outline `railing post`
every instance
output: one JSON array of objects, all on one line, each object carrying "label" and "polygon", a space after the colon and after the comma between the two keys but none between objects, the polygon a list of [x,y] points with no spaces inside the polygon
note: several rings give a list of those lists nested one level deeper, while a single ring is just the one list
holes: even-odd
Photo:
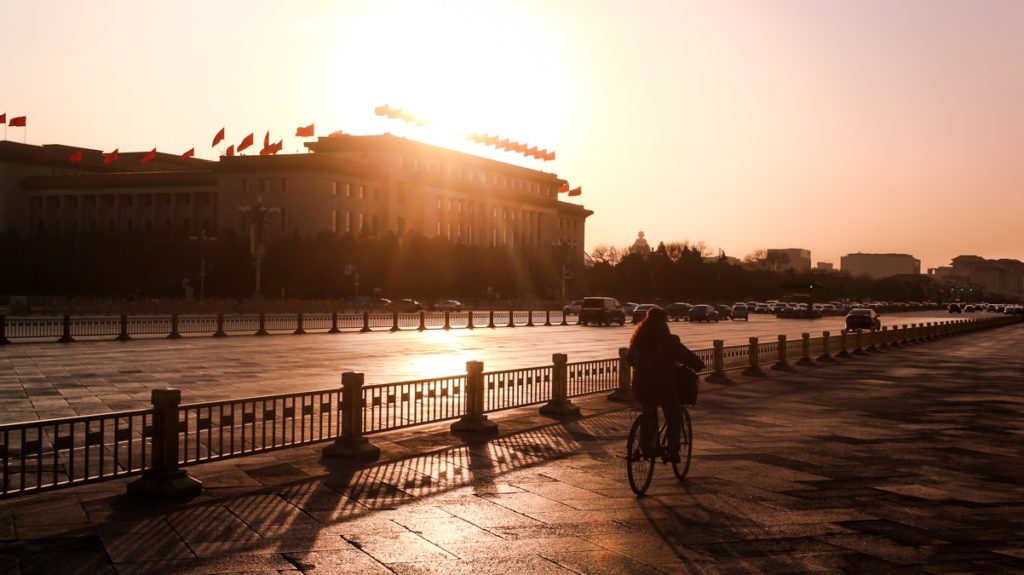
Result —
[{"label": "railing post", "polygon": [[475,329],[474,323],[473,320],[473,310],[469,310],[467,313],[467,324],[466,328],[471,330]]},{"label": "railing post", "polygon": [[854,348],[851,353],[854,355],[867,355],[863,348],[862,337],[862,330],[859,329],[854,331]]},{"label": "railing post", "polygon": [[341,380],[342,384],[340,409],[341,413],[341,432],[339,437],[331,444],[322,449],[322,454],[326,457],[345,457],[372,460],[378,459],[380,455],[380,448],[369,442],[362,434],[364,401],[363,394],[364,374],[357,372],[343,372]]},{"label": "railing post", "polygon": [[802,366],[813,366],[815,364],[811,357],[810,333],[802,333],[801,349],[802,355],[800,359],[795,363]]},{"label": "railing post", "polygon": [[563,308],[561,323],[558,325],[565,326],[569,325],[567,321],[567,315]]},{"label": "railing post", "polygon": [[444,324],[443,329],[447,331],[451,329],[450,318],[450,311],[445,311],[444,314]]},{"label": "railing post", "polygon": [[489,323],[487,327],[492,329],[496,328],[494,321],[494,312],[492,308],[489,312]]},{"label": "railing post", "polygon": [[889,344],[888,342],[889,338],[889,333],[888,326],[882,326],[881,328],[879,349],[889,349]]},{"label": "railing post", "polygon": [[839,352],[836,353],[835,357],[848,358],[852,355],[848,352],[847,347],[848,346],[847,341],[848,329],[841,329],[839,339]]},{"label": "railing post", "polygon": [[425,331],[427,328],[425,324],[425,311],[421,310],[419,313],[419,326],[417,327],[417,331]]},{"label": "railing post", "polygon": [[224,316],[222,312],[217,313],[217,325],[215,333],[214,332],[213,337],[226,337],[226,334],[224,330]]},{"label": "railing post", "polygon": [[179,406],[181,402],[181,392],[177,389],[153,389],[151,393],[152,412],[151,449],[151,466],[143,472],[142,477],[127,485],[128,494],[159,496],[167,498],[178,497],[194,497],[202,492],[202,484],[179,468]]},{"label": "railing post", "polygon": [[396,311],[392,311],[392,326],[389,331],[391,332],[395,332],[399,331],[398,321],[399,313]]},{"label": "railing post", "polygon": [[11,343],[6,336],[6,317],[4,314],[0,314],[0,345],[6,345]]},{"label": "railing post", "polygon": [[903,346],[911,344],[910,334],[910,330],[907,324],[902,324],[901,328],[902,336],[900,342]]},{"label": "railing post", "polygon": [[508,313],[509,313],[509,321],[507,327],[514,328],[516,327],[514,320],[514,309],[510,309]]},{"label": "railing post", "polygon": [[933,322],[927,322],[927,341],[934,341],[938,338],[935,327],[936,324]]},{"label": "railing post", "polygon": [[831,350],[830,331],[822,331],[822,354],[816,360],[820,362],[833,362],[836,360],[832,357]]},{"label": "railing post", "polygon": [[337,311],[332,311],[331,316],[331,327],[328,331],[329,334],[336,334],[341,332],[338,326],[338,315]]},{"label": "railing post", "polygon": [[451,432],[497,433],[498,429],[497,424],[489,419],[484,413],[485,395],[483,372],[483,362],[469,361],[467,365],[465,412],[460,419],[451,424],[450,428]]},{"label": "railing post", "polygon": [[528,327],[534,327],[533,318],[533,312],[532,308],[527,311],[528,315],[528,321],[526,325]]},{"label": "railing post", "polygon": [[302,312],[298,312],[296,317],[297,327],[293,333],[296,335],[301,335],[306,333],[304,329],[304,316]]},{"label": "railing post", "polygon": [[771,366],[771,369],[782,371],[793,371],[792,367],[788,362],[788,354],[787,337],[783,334],[779,334],[778,337],[778,353],[777,351],[778,358],[777,362]]},{"label": "railing post", "polygon": [[171,330],[167,337],[169,339],[178,339],[182,337],[179,331],[179,317],[177,313],[172,313],[171,318]]},{"label": "railing post", "polygon": [[872,327],[868,332],[868,345],[865,351],[870,352],[876,352],[879,350],[875,344],[876,336],[876,330]]},{"label": "railing post", "polygon": [[261,311],[258,316],[258,329],[254,335],[259,336],[266,336],[270,334],[266,329],[266,325],[265,312]]},{"label": "railing post", "polygon": [[58,342],[63,343],[70,343],[75,341],[71,334],[70,324],[71,322],[70,314],[63,314],[62,321],[62,336],[58,340]]},{"label": "railing post", "polygon": [[547,327],[551,326],[551,318],[550,309],[546,309],[545,312],[545,321],[544,326]]},{"label": "railing post", "polygon": [[748,358],[748,366],[742,373],[749,376],[763,376],[765,375],[764,371],[760,368],[758,337],[749,337]]},{"label": "railing post", "polygon": [[359,333],[366,333],[371,331],[369,324],[369,318],[368,320],[369,312],[363,312],[363,318],[362,316],[363,325]]},{"label": "railing post", "polygon": [[707,382],[724,383],[730,383],[732,380],[727,376],[725,371],[724,350],[724,340],[713,340],[712,373],[705,378]]},{"label": "railing post", "polygon": [[540,408],[540,413],[547,415],[562,416],[580,416],[580,408],[572,403],[568,398],[567,377],[567,355],[563,353],[556,353],[552,355],[553,368],[551,388],[552,394],[551,400]]},{"label": "railing post", "polygon": [[[123,313],[120,316],[120,326],[119,335],[115,338],[117,342],[118,341],[129,341],[132,339],[128,332],[128,321],[127,314]],[[0,339],[2,339],[2,333],[0,333]]]},{"label": "railing post", "polygon": [[628,348],[619,348],[618,353],[619,357],[618,362],[618,385],[617,389],[608,395],[608,399],[614,401],[632,402],[634,399],[631,389],[631,367],[628,360]]}]

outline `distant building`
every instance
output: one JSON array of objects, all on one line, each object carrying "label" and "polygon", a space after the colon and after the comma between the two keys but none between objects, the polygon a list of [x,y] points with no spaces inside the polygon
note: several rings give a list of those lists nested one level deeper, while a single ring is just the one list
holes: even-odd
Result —
[{"label": "distant building", "polygon": [[834,271],[834,266],[832,262],[817,262],[816,269],[822,271]]},{"label": "distant building", "polygon": [[645,235],[643,231],[639,231],[637,238],[628,250],[629,254],[639,255],[645,258],[651,254],[652,250],[648,242],[645,238]]},{"label": "distant building", "polygon": [[878,279],[898,275],[920,275],[920,261],[909,254],[897,254],[893,253],[881,254],[855,253],[841,257],[841,270],[853,276],[868,276],[874,279]]},{"label": "distant building", "polygon": [[766,269],[773,271],[783,271],[792,270],[798,272],[808,272],[811,268],[811,256],[809,250],[794,248],[787,249],[766,249]]},{"label": "distant building", "polygon": [[1004,259],[994,260],[972,255],[961,255],[953,259],[950,266],[929,269],[928,274],[947,287],[978,287],[989,293],[1020,296],[1024,294],[1024,262],[1013,259]]}]

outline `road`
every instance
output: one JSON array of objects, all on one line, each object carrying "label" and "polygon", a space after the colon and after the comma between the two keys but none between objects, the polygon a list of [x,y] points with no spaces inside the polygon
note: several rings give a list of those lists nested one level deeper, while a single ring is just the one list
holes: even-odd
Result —
[{"label": "road", "polygon": [[[483,361],[488,371],[550,364],[551,353],[567,353],[570,362],[615,357],[618,348],[627,345],[633,326],[621,327],[556,326],[415,332],[417,331],[266,336],[233,336],[228,338],[190,337],[178,340],[140,339],[128,342],[80,341],[72,344],[24,343],[0,346],[0,423],[74,416],[149,406],[150,389],[169,387],[181,388],[184,402],[208,401],[338,387],[342,371],[363,371],[368,384],[409,380],[464,373],[466,360]],[[818,336],[823,329],[837,333],[843,326],[842,316],[811,320],[781,320],[769,315],[752,315],[750,321],[726,321],[710,324],[671,323],[671,327],[692,349],[711,347],[713,339],[723,339],[727,345],[746,344],[750,335],[773,340],[781,333],[796,339],[804,330]],[[949,320],[949,314],[933,311],[884,315],[883,326]],[[967,317],[982,317],[988,314],[971,314]]]}]

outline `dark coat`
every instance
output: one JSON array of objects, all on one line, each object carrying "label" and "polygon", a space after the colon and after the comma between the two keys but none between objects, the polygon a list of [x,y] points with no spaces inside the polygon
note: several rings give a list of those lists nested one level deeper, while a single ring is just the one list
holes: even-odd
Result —
[{"label": "dark coat", "polygon": [[632,390],[635,398],[642,403],[664,403],[678,400],[678,388],[677,365],[682,365],[696,373],[705,367],[704,362],[683,344],[677,335],[666,334],[657,339],[652,345],[631,345],[626,359],[633,368]]}]

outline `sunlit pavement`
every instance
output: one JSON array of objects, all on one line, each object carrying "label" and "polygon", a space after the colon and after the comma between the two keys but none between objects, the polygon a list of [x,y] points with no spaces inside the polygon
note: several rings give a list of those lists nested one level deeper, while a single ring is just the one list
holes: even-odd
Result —
[{"label": "sunlit pavement", "polygon": [[498,416],[503,435],[492,440],[455,438],[441,425],[372,437],[383,449],[383,460],[369,466],[320,459],[317,445],[189,468],[207,490],[190,503],[158,503],[124,496],[124,480],[0,502],[0,572],[25,573],[581,573],[1019,573],[1024,572],[1024,436],[1022,370],[1023,325],[1002,328],[759,379],[737,377],[734,383],[706,387],[693,415],[696,444],[691,476],[679,485],[666,467],[658,467],[649,497],[636,499],[626,483],[622,453],[631,411],[594,396],[582,402],[583,417],[563,424],[525,408]]},{"label": "sunlit pavement", "polygon": [[[365,372],[368,385],[465,373],[465,361],[483,361],[487,371],[550,365],[552,353],[568,353],[569,362],[616,357],[618,348],[627,345],[633,326],[617,327],[563,326],[444,330],[330,334],[276,335],[268,337],[234,336],[226,338],[190,337],[178,340],[140,339],[128,342],[82,341],[70,344],[44,343],[19,343],[0,347],[0,423],[75,416],[147,407],[152,388],[179,387],[185,403],[231,399],[289,392],[338,388],[342,371]],[[713,339],[723,339],[728,346],[746,344],[750,335],[774,342],[780,333],[796,339],[805,331],[817,337],[823,329],[837,333],[844,325],[842,316],[813,320],[780,320],[768,315],[752,315],[750,321],[723,321],[717,324],[672,322],[672,329],[692,348],[711,347]],[[882,315],[883,324],[893,325],[950,320],[951,316],[941,311]],[[964,317],[984,317],[989,314],[968,314]]]}]

